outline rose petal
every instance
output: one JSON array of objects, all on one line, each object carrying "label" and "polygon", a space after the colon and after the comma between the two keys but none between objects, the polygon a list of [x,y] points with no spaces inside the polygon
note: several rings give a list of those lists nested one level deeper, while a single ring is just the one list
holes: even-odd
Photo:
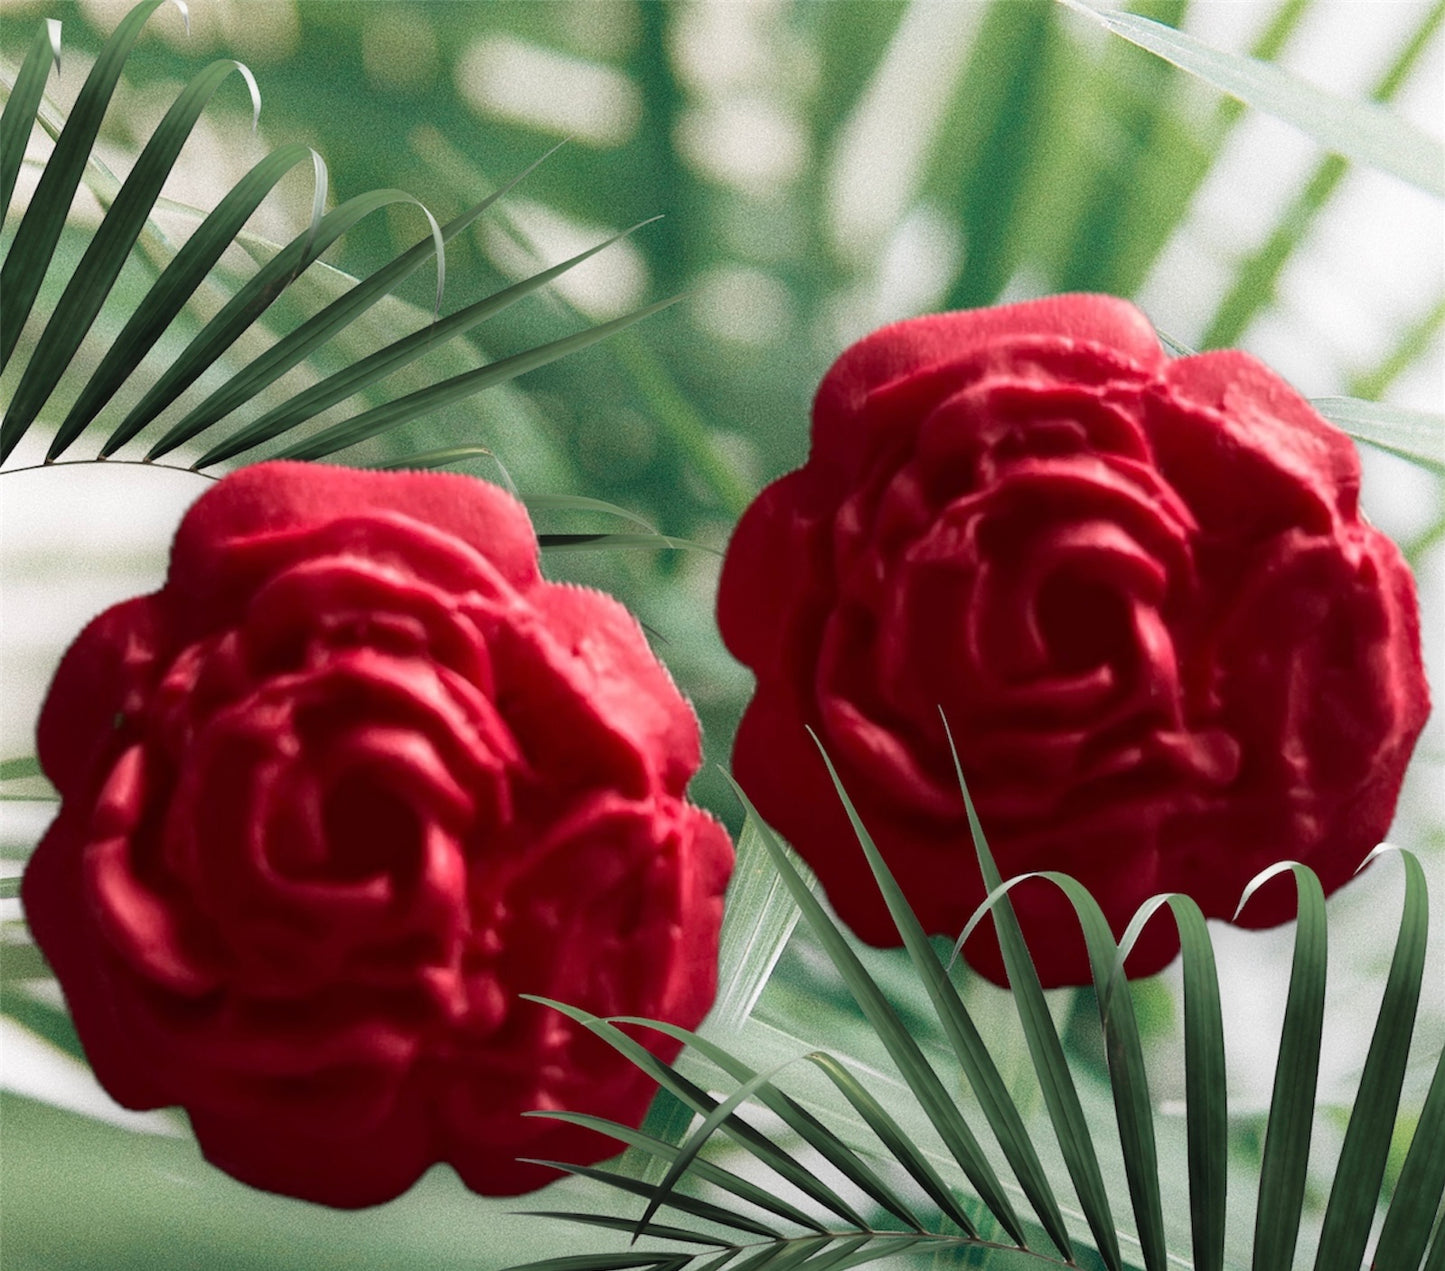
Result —
[{"label": "rose petal", "polygon": [[[696,1027],[712,1002],[708,968],[716,966],[716,932],[733,851],[720,825],[704,813],[671,800],[637,803],[608,793],[579,807],[522,852],[498,852],[476,879],[478,928],[472,992],[483,1008],[482,1031],[472,1047],[459,1047],[439,1118],[448,1129],[448,1157],[471,1187],[505,1193],[542,1185],[553,1173],[512,1168],[512,1158],[563,1149],[582,1164],[612,1154],[616,1147],[593,1133],[558,1135],[554,1124],[521,1118],[523,1110],[567,1108],[624,1120],[641,1116],[656,1088],[635,1065],[586,1030],[558,1014],[516,998],[519,991],[563,999],[599,1015],[634,1014]],[[647,1049],[667,1061],[677,1053],[678,1044],[650,1031],[639,1038]],[[505,1019],[498,1021],[492,1004],[509,998]],[[579,877],[589,882],[582,892],[572,884]]]},{"label": "rose petal", "polygon": [[532,593],[533,613],[520,615],[498,633],[494,656],[509,687],[498,706],[533,765],[557,774],[568,772],[591,782],[602,771],[627,794],[637,794],[656,783],[679,796],[700,761],[700,741],[695,719],[665,668],[651,653],[638,621],[611,596],[579,586],[547,584]]},{"label": "rose petal", "polygon": [[822,382],[814,405],[812,441],[817,460],[826,466],[830,455],[857,444],[850,420],[857,416],[868,397],[889,385],[939,365],[961,360],[981,350],[1006,349],[1014,339],[1054,338],[1058,345],[1087,344],[1115,353],[1120,360],[1144,373],[1156,372],[1166,361],[1155,331],[1141,312],[1127,302],[1100,295],[1061,295],[1002,307],[932,315],[886,326],[850,347],[836,362]]},{"label": "rose petal", "polygon": [[525,591],[538,581],[537,543],[524,507],[500,488],[473,478],[454,474],[362,471],[319,464],[277,461],[244,467],[211,489],[186,513],[175,541],[166,589],[192,597],[237,596],[257,581],[253,566],[239,569],[230,560],[239,547],[263,548],[275,536],[292,536],[326,524],[371,513],[384,517],[403,517],[425,531],[457,539],[490,562],[511,587]]},{"label": "rose petal", "polygon": [[156,596],[140,596],[108,609],[86,626],[64,655],[40,714],[37,727],[37,748],[42,768],[63,797],[84,798],[87,784],[100,779],[122,744],[122,736],[134,738],[134,725],[122,730],[122,720],[143,710],[159,674],[166,649],[161,608]]},{"label": "rose petal", "polygon": [[123,1006],[129,999],[129,973],[98,930],[89,906],[82,902],[86,889],[83,864],[89,809],[74,800],[65,803],[28,862],[20,891],[28,928],[64,989],[67,1005],[89,1062],[99,1082],[118,1103],[135,1111],[162,1107],[174,1099],[157,1072],[149,1054],[137,1046]]},{"label": "rose petal", "polygon": [[[421,1087],[398,1101],[385,1121],[358,1134],[304,1133],[289,1125],[283,1131],[269,1127],[252,1115],[229,1115],[193,1108],[190,1120],[206,1158],[221,1169],[252,1186],[343,1209],[354,1209],[387,1202],[412,1186],[437,1158]],[[269,1107],[261,1115],[270,1117]]]},{"label": "rose petal", "polygon": [[733,532],[719,576],[717,602],[718,626],[724,643],[738,660],[751,667],[777,665],[799,670],[806,664],[832,584],[828,520],[831,510],[816,503],[811,475],[801,470],[768,485],[743,514]]}]

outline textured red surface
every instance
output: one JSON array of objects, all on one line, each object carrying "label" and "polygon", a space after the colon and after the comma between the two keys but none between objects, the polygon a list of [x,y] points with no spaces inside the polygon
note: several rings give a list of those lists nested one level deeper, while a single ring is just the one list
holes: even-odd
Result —
[{"label": "textured red surface", "polygon": [[[890,325],[848,349],[817,392],[808,462],[766,488],[738,523],[723,569],[717,610],[724,641],[758,679],[734,749],[734,773],[760,811],[815,868],[838,912],[865,941],[887,945],[899,940],[806,726],[813,727],[926,929],[956,936],[984,893],[938,708],[946,712],[969,786],[1004,877],[1046,868],[1076,875],[1100,900],[1117,936],[1141,901],[1162,890],[1190,893],[1210,917],[1229,918],[1253,874],[1283,858],[1310,864],[1330,892],[1345,882],[1389,827],[1406,763],[1428,712],[1413,581],[1397,549],[1358,515],[1359,463],[1351,443],[1263,364],[1233,350],[1168,361],[1146,317],[1122,300],[1072,294],[990,310],[943,314]],[[1067,900],[1047,881],[1029,881],[1011,893],[1045,984],[1089,982],[1083,943]],[[1129,965],[1136,975],[1161,969],[1178,949],[1171,924],[1152,922]],[[1293,915],[1293,892],[1283,879],[1252,900],[1240,921],[1269,926]],[[1001,956],[987,922],[964,951],[975,968],[1001,982]]]},{"label": "textured red surface", "polygon": [[[347,1208],[391,1199],[436,1161],[448,1161],[474,1190],[505,1195],[538,1187],[555,1175],[516,1156],[592,1161],[618,1150],[612,1139],[522,1112],[566,1108],[638,1124],[656,1087],[632,1064],[562,1016],[516,995],[550,995],[600,1014],[636,1014],[696,1026],[712,1002],[722,897],[733,854],[723,827],[684,798],[700,757],[697,723],[629,613],[605,594],[542,580],[526,511],[498,488],[457,475],[373,473],[280,462],[241,469],[199,499],[180,526],[165,587],[110,609],[86,628],[64,658],[39,721],[40,760],[62,795],[61,813],[30,862],[21,892],[30,926],[61,982],[97,1077],[128,1108],[184,1105],[208,1159],[255,1186]],[[677,1045],[650,1033],[640,1040],[668,1059]]]}]

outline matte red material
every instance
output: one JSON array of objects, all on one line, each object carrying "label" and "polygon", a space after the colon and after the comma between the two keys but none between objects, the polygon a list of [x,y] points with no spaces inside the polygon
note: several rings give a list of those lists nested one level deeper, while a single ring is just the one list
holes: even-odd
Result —
[{"label": "matte red material", "polygon": [[[632,1064],[562,1015],[517,996],[544,994],[604,1015],[633,1014],[696,1026],[714,999],[718,929],[733,850],[722,826],[684,797],[701,757],[696,720],[625,608],[603,593],[543,580],[526,511],[502,490],[462,475],[372,473],[297,462],[249,466],[219,482],[183,518],[165,587],[104,612],[65,655],[39,720],[40,761],[62,795],[61,812],[28,866],[21,893],[30,927],[60,980],[98,1079],[129,1108],[184,1105],[207,1158],[254,1186],[346,1208],[388,1201],[440,1160],[481,1193],[518,1194],[556,1177],[518,1155],[588,1163],[618,1151],[613,1139],[522,1112],[568,1108],[638,1125],[656,1086]],[[678,1045],[649,1033],[639,1040],[666,1060]]]},{"label": "matte red material", "polygon": [[[817,871],[837,912],[865,941],[888,946],[900,940],[806,727],[814,729],[926,929],[956,936],[985,894],[938,708],[946,713],[986,834],[1004,877],[1046,868],[1074,874],[1094,892],[1118,935],[1143,899],[1164,890],[1188,892],[1210,917],[1229,918],[1253,874],[1284,858],[1310,864],[1330,892],[1346,881],[1388,829],[1408,758],[1429,711],[1413,582],[1398,549],[1358,515],[1359,462],[1351,443],[1270,370],[1240,351],[1167,360],[1146,317],[1124,301],[1098,295],[1068,295],[994,309],[929,316],[884,328],[845,351],[818,389],[808,462],[767,487],[741,518],[723,565],[717,612],[725,644],[758,678],[734,748],[734,773],[758,808]],[[1029,881],[1011,893],[1045,984],[1088,983],[1090,971],[1072,907],[1050,883]],[[1173,926],[1157,917],[1129,963],[1136,975],[1160,970],[1178,951]],[[1268,885],[1241,915],[1244,925],[1273,925],[1293,915],[1293,896],[1286,880]],[[964,951],[977,970],[1002,983],[1003,967],[991,924],[983,923]]]}]

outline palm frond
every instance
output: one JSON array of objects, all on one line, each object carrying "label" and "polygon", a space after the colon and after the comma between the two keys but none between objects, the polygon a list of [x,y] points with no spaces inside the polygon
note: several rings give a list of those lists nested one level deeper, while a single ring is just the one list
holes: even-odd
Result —
[{"label": "palm frond", "polygon": [[1185,1076],[1190,1218],[1194,1271],[1222,1271],[1225,1257],[1228,1139],[1224,1035],[1217,970],[1204,916],[1195,900],[1180,894],[1170,894],[1145,902],[1127,928],[1118,946],[1121,965],[1147,923],[1165,903],[1170,907],[1180,936],[1184,982]]},{"label": "palm frond", "polygon": [[[436,251],[436,240],[423,240],[334,300],[290,332],[187,413],[152,449],[152,458],[194,436],[249,401],[336,336],[434,256],[438,262],[438,308],[445,255]],[[479,216],[514,187],[559,147],[554,147],[517,176],[439,229],[443,245],[472,225]],[[120,443],[108,442],[102,453],[111,453]],[[324,182],[318,173],[318,199],[324,192]],[[221,459],[204,457],[198,468]],[[318,204],[313,222],[319,225],[321,209]],[[364,380],[351,391],[358,391],[371,380]]]},{"label": "palm frond", "polygon": [[[401,190],[381,189],[352,197],[325,215],[318,224],[310,225],[272,256],[250,280],[227,302],[145,392],[141,399],[118,424],[102,448],[103,457],[113,454],[174,402],[234,344],[336,240],[367,217],[399,202],[422,206],[413,196]],[[423,209],[437,239],[441,234],[431,213]],[[47,458],[54,460],[58,452],[53,444]]]},{"label": "palm frond", "polygon": [[[635,230],[637,225],[517,284],[497,292],[395,342],[327,378],[250,423],[226,441],[211,448],[192,466],[198,469],[220,463],[286,433],[335,404],[354,395],[502,311]],[[153,445],[146,458],[157,458],[189,440],[212,422],[212,412],[202,411],[179,422]],[[470,213],[458,220],[471,220]]]},{"label": "palm frond", "polygon": [[1055,1246],[1067,1256],[1071,1248],[1063,1216],[1017,1109],[977,1028],[908,904],[905,897],[846,794],[825,752],[824,758],[914,966],[922,980],[960,1066],[980,1102],[1007,1159]]},{"label": "palm frond", "polygon": [[1001,877],[987,845],[960,769],[950,730],[948,736],[985,885],[990,888],[990,896],[970,920],[955,945],[955,957],[966,941],[974,925],[991,910],[1014,1001],[1050,1116],[1075,1189],[1101,1253],[1111,1270],[1122,1264],[1117,1235],[1094,1144],[1064,1052],[1035,969]]},{"label": "palm frond", "polygon": [[364,441],[428,411],[466,398],[591,345],[671,305],[681,297],[672,297],[583,331],[463,373],[367,411],[325,429],[306,440],[292,444],[279,452],[277,458],[318,459]]},{"label": "palm frond", "polygon": [[37,416],[91,328],[149,217],[162,186],[200,114],[220,85],[233,73],[240,73],[250,90],[255,114],[259,117],[260,95],[253,74],[241,63],[226,59],[211,63],[179,95],[141,153],[47,321],[8,408],[5,423],[8,434],[0,439],[0,458],[7,454]]},{"label": "palm frond", "polygon": [[[103,418],[124,384],[139,382],[139,399],[122,411],[100,447],[100,458],[112,456],[171,408],[206,374],[222,370],[221,382],[166,429],[147,451],[147,461],[168,454],[226,416],[259,401],[286,372],[312,358],[428,260],[437,261],[436,315],[440,315],[447,245],[535,165],[443,226],[419,200],[401,190],[381,189],[357,195],[323,215],[328,186],[326,165],[311,148],[291,143],[265,156],[199,223],[178,252],[166,245],[164,267],[138,301],[133,301],[125,324],[93,368],[69,377],[79,380],[58,424],[46,415],[140,241],[153,238],[160,191],[207,103],[230,74],[243,76],[259,114],[259,90],[246,66],[225,58],[205,68],[181,91],[116,189],[93,155],[100,127],[143,25],[163,0],[145,0],[122,20],[98,57],[70,111],[56,129],[56,140],[0,268],[6,302],[0,321],[0,368],[12,361],[26,326],[37,328],[0,425],[0,462],[8,457],[37,420],[54,429],[45,458],[51,463]],[[200,457],[198,469],[285,437],[321,410],[378,384],[407,364],[454,341],[465,332],[595,255],[630,229],[364,356],[255,416]],[[421,208],[430,234],[281,335],[258,325],[280,298],[302,295],[294,285],[332,244],[375,213],[403,202]],[[283,451],[294,458],[329,454],[592,344],[669,303],[665,302],[399,397]],[[36,34],[0,118],[0,182],[8,206],[32,127],[43,115],[43,85],[58,56],[58,25],[46,22]],[[246,222],[283,176],[309,156],[315,173],[311,221],[288,243],[276,247],[245,231]],[[238,288],[221,281],[225,303],[175,352],[176,335],[186,322],[194,323],[197,289],[217,283],[217,265],[233,245],[260,254],[261,267]],[[46,277],[58,271],[57,249],[67,231],[86,238],[59,299],[42,316],[35,312]],[[95,185],[104,213],[93,234],[68,220],[67,211],[83,180]],[[165,364],[140,380],[141,364],[166,339]],[[225,362],[229,349],[260,332],[264,347]]]},{"label": "palm frond", "polygon": [[295,144],[280,147],[261,160],[225,197],[193,233],[134,311],[92,375],[87,379],[59,427],[51,447],[51,458],[67,449],[135,371],[241,231],[242,226],[285,174],[310,157],[314,175],[313,226],[319,225],[328,186],[326,164],[312,148]]},{"label": "palm frond", "polygon": [[[639,1019],[603,1020],[559,1003],[549,1003],[632,1057],[704,1117],[679,1147],[606,1122],[563,1114],[667,1159],[667,1174],[652,1182],[592,1169],[575,1171],[644,1199],[642,1217],[589,1224],[654,1237],[664,1208],[711,1221],[710,1227],[673,1227],[665,1239],[702,1248],[645,1254],[687,1271],[748,1267],[862,1265],[908,1249],[941,1255],[971,1249],[1022,1269],[1068,1266],[1163,1269],[1183,1251],[1169,1250],[1162,1210],[1161,1165],[1154,1142],[1154,1110],[1123,961],[1147,923],[1167,905],[1179,929],[1184,955],[1186,1105],[1191,1249],[1197,1271],[1218,1271],[1225,1266],[1227,1115],[1220,992],[1209,934],[1198,906],[1185,896],[1158,896],[1142,906],[1116,945],[1100,907],[1080,883],[1062,874],[1039,874],[1063,890],[1077,911],[1088,944],[1115,1119],[1140,1252],[1125,1257],[1088,1123],[1007,894],[1021,879],[1001,880],[970,801],[967,805],[981,870],[991,890],[956,947],[986,915],[993,915],[1032,1059],[1064,1157],[1063,1173],[1083,1179],[1080,1202],[1088,1235],[1070,1230],[1039,1161],[1039,1144],[1005,1112],[1010,1100],[984,1102],[997,1138],[1013,1135],[1009,1164],[1034,1162],[1033,1216],[1021,1221],[993,1173],[959,1145],[978,1142],[963,1123],[962,1103],[942,1089],[937,1073],[783,848],[740,793],[755,837],[888,1053],[921,1118],[906,1119],[869,1089],[849,1058],[813,1048],[759,1071],[711,1036]],[[1428,908],[1423,868],[1404,851],[1405,902],[1393,962],[1320,1231],[1318,1269],[1359,1267],[1378,1214],[1384,1214],[1376,1266],[1393,1271],[1420,1268],[1445,1188],[1445,1154],[1438,1131],[1445,1116],[1445,1078],[1439,1058],[1394,1195],[1381,1201],[1386,1156],[1401,1111],[1401,1095],[1423,974]],[[1255,1267],[1291,1266],[1301,1231],[1322,1032],[1326,928],[1322,889],[1310,869],[1286,862],[1256,877],[1240,905],[1282,871],[1295,876],[1300,918],[1253,1225]],[[981,1096],[994,1060],[968,1037],[967,1011],[833,771],[833,780],[960,1067]],[[822,1210],[790,1216],[789,1229],[776,1228],[735,1205],[758,1194],[722,1184],[731,1200],[702,1201],[695,1192],[718,1184],[717,1165],[704,1150],[720,1128],[762,1168],[797,1185],[802,1175]],[[655,1028],[688,1044],[688,1054],[710,1065],[728,1093],[716,1098],[654,1058],[618,1026]],[[804,1148],[817,1153],[879,1208],[870,1219],[833,1187],[820,1197]],[[823,1073],[832,1093],[800,1100],[778,1085],[801,1058]],[[797,1136],[792,1145],[752,1129],[739,1113],[755,1101]],[[946,1148],[942,1160],[916,1136],[928,1122]],[[528,1263],[528,1271],[565,1271],[565,1258]],[[908,1180],[920,1199],[912,1201],[885,1178]],[[764,1206],[778,1219],[773,1188],[764,1186]]]},{"label": "palm frond", "polygon": [[1414,1131],[1414,1135],[1395,1189],[1395,1197],[1381,1231],[1373,1265],[1381,1270],[1418,1265],[1424,1256],[1432,1225],[1437,1225],[1437,1237],[1432,1255],[1438,1260],[1445,1245],[1444,1228],[1437,1224],[1445,1191],[1445,1051],[1436,1062],[1433,1078]]},{"label": "palm frond", "polygon": [[[143,0],[120,22],[97,59],[71,111],[0,271],[0,288],[7,300],[0,318],[0,370],[7,366],[38,294],[66,221],[66,213],[81,181],[96,135],[131,49],[148,18],[165,0]],[[22,152],[35,117],[17,108],[13,121],[9,109],[0,120],[13,130],[3,141],[8,149]]]}]

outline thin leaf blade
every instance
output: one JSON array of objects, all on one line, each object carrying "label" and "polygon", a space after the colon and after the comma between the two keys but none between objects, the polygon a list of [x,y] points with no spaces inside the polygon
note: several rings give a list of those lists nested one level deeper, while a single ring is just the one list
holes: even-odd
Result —
[{"label": "thin leaf blade", "polygon": [[[188,412],[175,426],[193,436],[229,414],[269,386],[362,315],[436,254],[436,237],[423,239],[303,322]],[[555,145],[512,179],[440,228],[440,238],[444,244],[452,240],[556,151]]]},{"label": "thin leaf blade", "polygon": [[[0,370],[7,366],[29,316],[65,224],[66,215],[82,177],[96,137],[124,65],[147,19],[167,0],[142,0],[121,20],[101,50],[76,99],[0,270],[0,291],[6,298],[0,309]],[[183,14],[186,6],[175,0]]]},{"label": "thin leaf blade", "polygon": [[[100,451],[103,458],[110,456],[172,403],[224,353],[256,319],[278,299],[292,280],[312,264],[333,242],[363,218],[387,206],[399,202],[422,206],[414,197],[400,190],[382,189],[355,196],[326,215],[316,227],[307,229],[274,254],[187,346],[120,423]],[[435,226],[433,215],[423,207],[428,220]]]},{"label": "thin leaf blade", "polygon": [[[718,1102],[660,1060],[633,1038],[622,1032],[613,1021],[604,1020],[578,1008],[548,999],[524,994],[523,998],[536,1001],[562,1013],[588,1029],[654,1077],[664,1088],[706,1117],[717,1107]],[[862,1219],[822,1182],[763,1134],[730,1112],[719,1122],[726,1132],[771,1169],[828,1208],[860,1226]],[[649,1021],[635,1021],[675,1036],[669,1026]],[[744,1080],[750,1080],[757,1075],[750,1073]]]},{"label": "thin leaf blade", "polygon": [[1180,935],[1184,979],[1186,1120],[1192,1245],[1195,1271],[1224,1271],[1227,1208],[1228,1118],[1224,1036],[1219,982],[1214,954],[1202,910],[1190,897],[1177,893],[1154,897],[1144,904],[1126,929],[1120,943],[1120,960],[1126,959],[1143,928],[1160,906],[1169,905]]},{"label": "thin leaf blade", "polygon": [[794,1058],[779,1064],[767,1071],[754,1074],[711,1110],[687,1141],[681,1145],[666,1174],[650,1196],[643,1214],[634,1227],[634,1239],[641,1235],[657,1211],[665,1204],[690,1165],[717,1129],[762,1087],[770,1084],[777,1073],[798,1061]]},{"label": "thin leaf blade", "polygon": [[53,452],[59,455],[79,436],[146,356],[256,209],[283,176],[304,159],[312,159],[317,191],[324,194],[327,184],[325,164],[311,147],[296,143],[277,148],[256,164],[229,192],[193,232],[138,305],[75,400],[57,432]]},{"label": "thin leaf blade", "polygon": [[[992,897],[984,902],[991,914],[1025,1038],[1067,1168],[1103,1260],[1114,1271],[1123,1265],[1116,1229],[1092,1137],[1038,977],[1021,930],[976,813],[947,720],[940,709],[985,885],[998,895],[996,907]],[[960,949],[970,931],[967,927],[954,948]],[[982,905],[969,926],[986,911]]]},{"label": "thin leaf blade", "polygon": [[1336,154],[1383,170],[1432,194],[1445,197],[1445,147],[1421,129],[1373,103],[1350,101],[1321,90],[1273,64],[1215,49],[1185,33],[1131,13],[1101,10],[1087,0],[1060,1],[1109,30],[1253,107],[1296,126]]},{"label": "thin leaf blade", "polygon": [[1441,475],[1445,475],[1445,415],[1347,397],[1312,398],[1311,404],[1320,414],[1353,437],[1429,468]]},{"label": "thin leaf blade", "polygon": [[[840,930],[806,887],[772,833],[762,825],[762,840],[780,873],[785,877],[803,914],[834,963],[913,1094],[984,1203],[1015,1240],[1022,1244],[1024,1239],[1020,1223],[991,1166],[958,1107],[876,983],[846,941]],[[749,815],[758,815],[740,785],[728,777]]]},{"label": "thin leaf blade", "polygon": [[1441,1203],[1445,1193],[1445,1051],[1442,1051],[1406,1156],[1381,1233],[1373,1265],[1381,1271],[1417,1265],[1424,1256],[1432,1225],[1441,1211]]},{"label": "thin leaf blade", "polygon": [[[757,1099],[847,1178],[884,1208],[915,1229],[922,1230],[920,1221],[904,1200],[843,1141],[789,1096],[768,1084],[756,1089]],[[618,1022],[645,1024],[682,1041],[735,1080],[747,1081],[756,1075],[752,1069],[707,1038],[668,1023],[622,1017]],[[861,1229],[867,1226],[862,1217],[838,1195],[831,1192],[814,1196],[828,1208]]]},{"label": "thin leaf blade", "polygon": [[[636,1224],[632,1219],[574,1211],[546,1210],[516,1211],[517,1215],[553,1219],[612,1230],[630,1232],[635,1229]],[[691,1243],[725,1247],[727,1242],[718,1237],[664,1224],[650,1223],[642,1234],[656,1238],[672,1240],[682,1243]]]},{"label": "thin leaf blade", "polygon": [[282,451],[276,458],[319,459],[365,440],[431,410],[438,409],[585,348],[677,302],[680,297],[671,297],[618,318],[448,379],[338,423]]},{"label": "thin leaf blade", "polygon": [[1422,985],[1429,920],[1428,900],[1423,870],[1414,854],[1400,852],[1405,871],[1405,896],[1397,941],[1375,1027],[1343,1143],[1322,1226],[1316,1271],[1352,1271],[1361,1265],[1372,1222],[1395,1123]]},{"label": "thin leaf blade", "polygon": [[[675,1191],[668,1201],[670,1207],[721,1226],[773,1240],[782,1239],[782,1233],[777,1229],[725,1208]],[[598,1168],[542,1159],[524,1159],[523,1163],[536,1164],[595,1181],[634,1195],[646,1197],[653,1193],[651,1185],[627,1176]]]},{"label": "thin leaf blade", "polygon": [[1049,1236],[1064,1255],[1071,1256],[1071,1243],[1061,1211],[1016,1107],[986,1046],[892,873],[862,821],[831,760],[819,743],[820,753],[915,968],[922,981],[955,1054],[1009,1162]]},{"label": "thin leaf blade", "polygon": [[[756,1183],[705,1158],[695,1158],[689,1168],[697,1179],[729,1192],[760,1209],[807,1229],[822,1230],[821,1224],[796,1206]],[[670,1164],[681,1150],[678,1145],[620,1124],[587,1114],[556,1110],[531,1112],[524,1115],[560,1121],[594,1129],[655,1160]],[[634,1220],[626,1220],[630,1231]]]},{"label": "thin leaf blade", "polygon": [[707,1031],[723,1036],[732,1035],[746,1023],[801,914],[782,880],[770,866],[757,824],[749,818],[738,837],[735,866],[726,897],[719,945],[717,994],[707,1020]]},{"label": "thin leaf blade", "polygon": [[[226,460],[290,430],[324,410],[379,381],[511,306],[562,274],[639,228],[634,226],[597,245],[433,323],[340,370],[252,422],[201,457],[194,466],[198,469]],[[195,436],[209,421],[210,411],[181,420],[153,446],[147,457],[156,458]]]},{"label": "thin leaf blade", "polygon": [[47,18],[37,30],[0,117],[0,225],[6,218],[23,160],[26,147],[51,70],[59,68],[61,55],[61,22]]},{"label": "thin leaf blade", "polygon": [[956,1198],[930,1163],[916,1148],[898,1124],[840,1060],[824,1052],[815,1051],[805,1057],[823,1071],[884,1144],[889,1151],[940,1209],[962,1229],[966,1230],[973,1224],[960,1207]]},{"label": "thin leaf blade", "polygon": [[1285,870],[1293,871],[1299,899],[1293,960],[1260,1173],[1253,1251],[1254,1271],[1275,1271],[1292,1263],[1302,1215],[1320,1053],[1327,960],[1327,939],[1323,889],[1314,873],[1298,863],[1284,862],[1261,873],[1247,886],[1240,910],[1264,882]]},{"label": "thin leaf blade", "polygon": [[153,208],[162,187],[201,114],[223,82],[238,72],[249,87],[255,109],[259,111],[260,95],[252,72],[240,62],[222,58],[200,71],[180,93],[150,137],[81,258],[47,322],[17,387],[0,434],[0,455],[7,455],[36,417],[80,347],[121,272]]}]

